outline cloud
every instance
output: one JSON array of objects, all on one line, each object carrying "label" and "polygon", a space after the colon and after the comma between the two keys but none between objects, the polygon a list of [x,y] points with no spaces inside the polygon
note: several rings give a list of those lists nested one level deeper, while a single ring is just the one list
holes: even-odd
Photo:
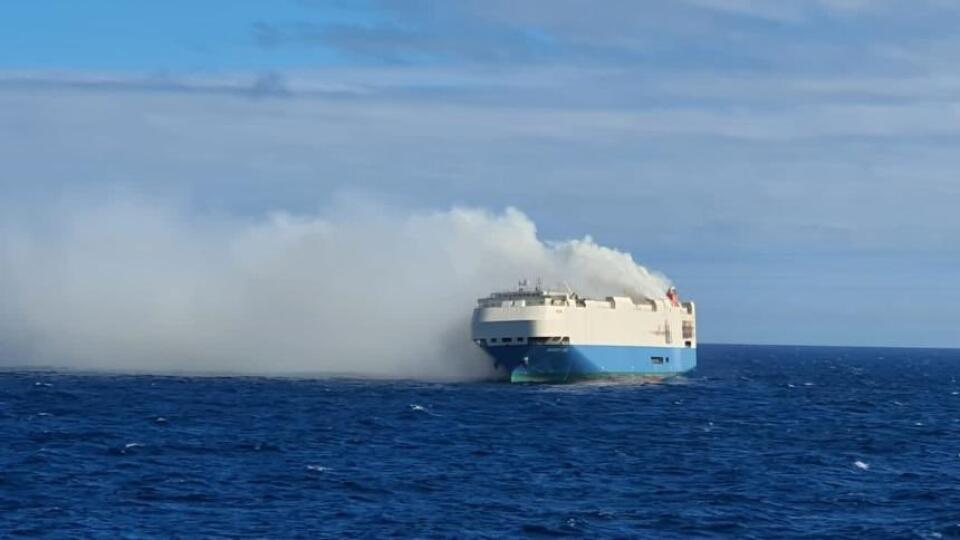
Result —
[{"label": "cloud", "polygon": [[[0,98],[54,104],[79,99],[93,101],[145,92],[161,95],[155,100],[188,109],[216,97],[297,97],[299,102],[270,106],[274,114],[286,111],[345,121],[344,130],[363,131],[375,125],[380,135],[443,137],[457,125],[468,128],[457,136],[467,140],[522,138],[563,141],[579,140],[612,141],[626,137],[711,137],[760,141],[791,141],[842,137],[893,138],[953,137],[960,134],[956,117],[960,110],[953,97],[960,88],[960,77],[876,78],[807,78],[700,76],[663,76],[652,79],[613,69],[505,69],[466,76],[456,68],[416,70],[386,68],[259,75],[245,80],[239,77],[173,78],[158,80],[131,77],[0,74]],[[221,100],[222,107],[246,109],[244,102]],[[195,94],[196,98],[167,98],[162,95]],[[63,91],[37,96],[35,90]],[[336,134],[317,132],[318,136],[337,138]],[[264,119],[268,129],[275,119]],[[153,121],[167,121],[156,115]]]},{"label": "cloud", "polygon": [[[109,73],[38,71],[21,71],[0,72],[0,89],[36,91],[83,91],[107,93],[116,92],[120,93],[137,92],[223,95],[255,98],[266,97],[285,97],[291,93],[286,77],[278,71],[265,71],[257,73],[243,73],[208,75],[189,75],[160,72],[148,75]],[[300,95],[333,97],[353,93],[357,90],[343,85],[315,83],[308,87],[302,87],[297,90]]]},{"label": "cloud", "polygon": [[[898,0],[814,0],[806,2],[783,2],[775,0],[680,0],[690,5],[733,15],[750,17],[785,23],[798,24],[808,22],[812,19],[827,17],[842,17],[880,13],[896,8],[911,9],[916,6],[916,2],[905,2]],[[946,7],[936,2],[927,2],[931,6]]]},{"label": "cloud", "polygon": [[[11,129],[0,132],[0,153],[7,168],[0,185],[7,203],[69,191],[98,190],[105,186],[126,186],[135,191],[170,195],[232,212],[262,213],[276,207],[308,212],[339,189],[358,189],[393,197],[409,205],[441,206],[456,202],[501,206],[523,200],[528,212],[558,236],[577,235],[586,230],[617,243],[640,237],[648,248],[673,253],[692,236],[702,240],[699,250],[726,251],[769,249],[943,249],[959,226],[950,209],[958,194],[947,172],[958,165],[952,142],[958,135],[955,77],[909,79],[809,77],[660,76],[652,79],[616,69],[542,68],[465,71],[454,67],[402,68],[393,67],[283,73],[284,94],[253,100],[243,93],[142,89],[139,79],[113,75],[109,85],[82,86],[86,79],[32,74],[36,87],[1,82],[23,75],[0,77],[0,116]],[[179,81],[174,87],[230,87],[243,77],[207,78]],[[669,214],[680,207],[697,219],[675,221]],[[904,213],[903,207],[926,207],[922,214]],[[812,208],[817,208],[816,226],[808,226]]]},{"label": "cloud", "polygon": [[352,60],[416,65],[463,62],[482,65],[521,64],[632,65],[641,69],[665,69],[677,71],[730,69],[750,72],[793,71],[800,66],[804,71],[837,73],[902,71],[915,68],[909,63],[884,53],[883,49],[952,37],[960,8],[955,3],[929,0],[923,2],[842,0],[822,0],[802,3],[756,0],[611,1],[598,8],[594,2],[574,0],[515,2],[496,0],[449,2],[379,0],[356,11],[356,23],[292,22],[261,22],[253,26],[254,41],[272,50],[309,45],[335,51]]}]

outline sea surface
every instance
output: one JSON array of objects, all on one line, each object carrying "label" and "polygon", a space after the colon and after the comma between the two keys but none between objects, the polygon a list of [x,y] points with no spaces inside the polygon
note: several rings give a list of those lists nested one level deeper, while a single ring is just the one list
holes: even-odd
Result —
[{"label": "sea surface", "polygon": [[663,384],[593,384],[536,386],[300,379],[126,376],[7,370],[0,375],[0,536],[136,538],[146,537],[391,538],[615,537],[686,538],[960,538],[960,350],[817,348],[703,345],[697,373]]}]

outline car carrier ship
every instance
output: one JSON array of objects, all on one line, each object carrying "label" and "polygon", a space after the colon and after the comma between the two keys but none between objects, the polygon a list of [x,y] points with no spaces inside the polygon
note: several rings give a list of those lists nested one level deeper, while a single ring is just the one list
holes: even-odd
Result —
[{"label": "car carrier ship", "polygon": [[522,281],[516,291],[498,292],[479,299],[472,318],[472,338],[492,359],[497,370],[514,382],[535,382],[562,383],[593,379],[622,378],[660,379],[688,372],[695,368],[697,345],[694,302],[681,302],[675,288],[669,289],[661,299],[615,296],[603,298],[584,298],[572,291],[546,290],[539,285],[531,288]]}]

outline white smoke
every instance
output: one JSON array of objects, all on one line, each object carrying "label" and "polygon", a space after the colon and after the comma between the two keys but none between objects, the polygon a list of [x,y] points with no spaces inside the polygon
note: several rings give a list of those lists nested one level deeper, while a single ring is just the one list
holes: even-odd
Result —
[{"label": "white smoke", "polygon": [[401,212],[366,204],[347,204],[317,216],[297,216],[281,213],[259,221],[207,216],[200,218],[153,204],[125,203],[59,210],[31,223],[0,224],[0,365],[25,365],[126,371],[279,374],[328,374],[426,379],[476,379],[490,375],[490,363],[469,340],[469,317],[478,296],[513,286],[520,277],[542,277],[546,285],[565,282],[583,294],[628,294],[661,297],[670,282],[636,264],[629,254],[595,244],[591,239],[546,243],[538,239],[535,224],[515,208],[499,213],[460,208],[439,212]]}]

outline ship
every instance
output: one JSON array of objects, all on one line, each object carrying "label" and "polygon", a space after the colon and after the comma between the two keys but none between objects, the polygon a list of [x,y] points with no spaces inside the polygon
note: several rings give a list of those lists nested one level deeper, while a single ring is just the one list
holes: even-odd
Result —
[{"label": "ship", "polygon": [[696,312],[694,303],[681,300],[675,288],[668,289],[661,298],[630,296],[582,297],[572,290],[545,290],[539,283],[531,288],[523,280],[516,290],[494,293],[479,299],[472,318],[472,340],[490,357],[500,377],[513,382],[542,383],[563,383],[600,379],[623,379],[658,380],[690,372],[697,364]]}]

